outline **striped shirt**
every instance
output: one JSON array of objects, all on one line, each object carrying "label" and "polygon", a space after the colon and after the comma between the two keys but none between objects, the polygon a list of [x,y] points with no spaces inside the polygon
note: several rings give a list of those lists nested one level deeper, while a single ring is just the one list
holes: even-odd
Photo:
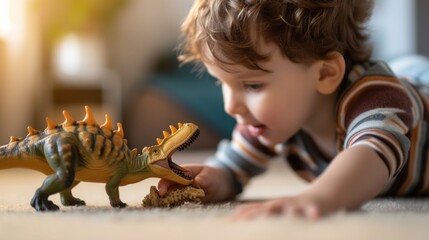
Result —
[{"label": "striped shirt", "polygon": [[[429,116],[429,99],[424,92],[429,92],[425,85],[413,85],[409,79],[396,78],[387,65],[381,62],[356,65],[348,74],[341,86],[337,104],[337,148],[338,152],[353,146],[362,145],[370,146],[376,151],[388,169],[389,177],[389,184],[380,195],[391,196],[410,196],[429,195],[429,168],[427,152],[429,148],[427,138],[428,134],[427,123]],[[321,152],[310,136],[303,131],[300,131],[284,143],[279,145],[274,149],[267,148],[248,132],[246,127],[237,125],[233,132],[231,140],[223,140],[219,145],[216,154],[206,161],[208,165],[223,168],[229,175],[236,193],[239,194],[252,177],[264,172],[272,159],[278,155],[284,156],[292,168],[298,175],[306,180],[311,181],[321,174],[329,164],[331,160]]]}]

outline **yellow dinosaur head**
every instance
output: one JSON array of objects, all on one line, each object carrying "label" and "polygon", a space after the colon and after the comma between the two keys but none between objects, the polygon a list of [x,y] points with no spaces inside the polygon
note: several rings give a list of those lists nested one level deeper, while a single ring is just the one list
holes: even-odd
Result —
[{"label": "yellow dinosaur head", "polygon": [[177,150],[183,150],[196,140],[199,134],[198,126],[192,123],[187,123],[183,124],[179,123],[178,128],[171,125],[170,126],[171,133],[164,131],[164,139],[157,139],[158,145],[143,148],[143,153],[146,153],[148,157],[147,162],[148,166],[153,174],[157,177],[173,181],[183,185],[187,185],[191,184],[193,180],[192,176],[187,175],[188,170],[174,163],[171,159],[173,153]]}]

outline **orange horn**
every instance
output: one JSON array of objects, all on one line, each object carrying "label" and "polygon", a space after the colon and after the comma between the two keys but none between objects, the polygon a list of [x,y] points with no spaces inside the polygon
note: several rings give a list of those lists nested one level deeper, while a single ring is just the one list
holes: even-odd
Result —
[{"label": "orange horn", "polygon": [[27,127],[28,133],[27,137],[35,135],[39,133],[39,131],[35,129],[30,126]]},{"label": "orange horn", "polygon": [[9,143],[15,142],[20,140],[20,139],[14,136],[11,136],[10,138],[10,142]]},{"label": "orange horn", "polygon": [[163,131],[163,135],[165,139],[166,138],[170,136],[170,133],[169,133],[165,131]]},{"label": "orange horn", "polygon": [[176,129],[173,125],[169,125],[169,127],[171,131],[172,135],[173,134],[177,131],[177,127]]},{"label": "orange horn", "polygon": [[73,125],[74,121],[74,120],[66,110],[62,110],[64,111],[62,112],[65,119],[65,120],[62,125],[64,126],[62,127],[65,127]]},{"label": "orange horn", "polygon": [[83,122],[87,124],[87,125],[94,126],[98,126],[97,122],[96,122],[91,110],[89,106],[85,106],[85,111],[86,113],[84,119],[81,121]]},{"label": "orange horn", "polygon": [[121,137],[122,138],[124,137],[124,133],[123,128],[121,123],[117,123],[117,130],[115,130],[115,134]]},{"label": "orange horn", "polygon": [[112,123],[110,118],[106,113],[105,118],[105,122],[101,125],[101,129],[102,128],[109,130],[112,130],[113,128]]},{"label": "orange horn", "polygon": [[56,126],[56,125],[50,118],[46,117],[45,119],[47,124],[47,129],[50,130],[54,129]]}]

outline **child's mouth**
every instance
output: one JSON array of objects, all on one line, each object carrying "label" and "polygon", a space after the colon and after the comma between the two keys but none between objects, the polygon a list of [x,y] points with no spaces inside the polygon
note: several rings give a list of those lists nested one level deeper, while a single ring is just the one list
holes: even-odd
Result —
[{"label": "child's mouth", "polygon": [[264,125],[248,125],[248,129],[252,136],[257,137],[261,136],[265,131],[266,130],[266,126]]}]

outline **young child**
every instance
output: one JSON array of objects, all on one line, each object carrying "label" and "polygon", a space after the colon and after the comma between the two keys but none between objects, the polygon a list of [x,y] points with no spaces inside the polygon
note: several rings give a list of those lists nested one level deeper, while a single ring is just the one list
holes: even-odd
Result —
[{"label": "young child", "polygon": [[[221,142],[215,155],[205,164],[195,164],[186,166],[195,178],[195,183],[207,192],[203,202],[217,202],[231,199],[238,195],[251,177],[263,173],[273,156],[281,154],[286,159],[298,175],[311,182],[301,194],[244,205],[236,211],[236,218],[250,218],[269,215],[287,214],[303,216],[312,219],[343,209],[355,209],[376,196],[419,196],[429,193],[429,165],[427,161],[427,124],[429,100],[405,79],[396,78],[385,63],[369,61],[370,49],[367,43],[368,36],[365,25],[372,9],[373,1],[365,0],[196,0],[183,26],[185,38],[181,60],[185,62],[200,62],[218,81],[223,91],[225,111],[238,121],[231,140]],[[161,180],[158,185],[161,194],[174,187],[172,182]]]}]

